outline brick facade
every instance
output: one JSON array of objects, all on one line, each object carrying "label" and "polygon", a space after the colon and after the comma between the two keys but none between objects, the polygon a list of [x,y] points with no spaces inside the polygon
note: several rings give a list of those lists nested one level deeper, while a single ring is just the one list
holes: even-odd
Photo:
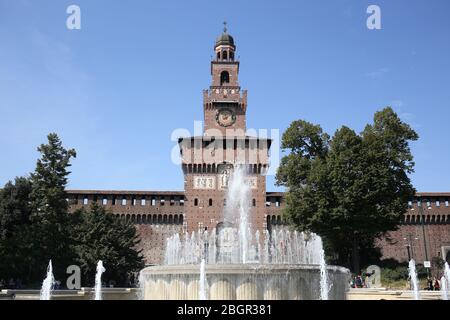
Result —
[{"label": "brick facade", "polygon": [[[283,193],[275,192],[266,192],[266,174],[269,164],[268,152],[271,144],[271,139],[246,136],[247,91],[241,90],[238,79],[239,71],[239,62],[235,60],[235,50],[234,39],[225,32],[217,40],[215,48],[215,57],[211,64],[211,86],[203,94],[204,124],[205,131],[202,136],[179,139],[180,152],[185,183],[183,192],[177,192],[72,190],[68,191],[69,202],[72,210],[87,206],[94,202],[100,203],[114,214],[135,224],[141,239],[141,246],[147,265],[163,263],[166,238],[176,233],[203,230],[211,230],[222,226],[228,179],[234,165],[243,164],[247,170],[251,185],[250,213],[252,226],[260,231],[282,225],[281,212],[284,205]],[[390,233],[391,242],[384,239],[379,241],[384,257],[404,261],[408,259],[408,247],[411,255],[420,263],[425,260],[424,233],[428,259],[439,255],[445,258],[450,247],[450,208],[448,204],[450,193],[422,193],[410,202],[410,206],[399,229]],[[417,199],[422,199],[421,205],[423,210],[417,204]]]}]

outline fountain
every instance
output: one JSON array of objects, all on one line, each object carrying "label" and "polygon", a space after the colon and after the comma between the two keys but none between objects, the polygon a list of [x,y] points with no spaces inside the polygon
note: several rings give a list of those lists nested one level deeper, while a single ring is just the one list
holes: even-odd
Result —
[{"label": "fountain", "polygon": [[248,263],[249,253],[250,232],[251,228],[248,215],[250,211],[250,188],[245,179],[245,172],[242,166],[235,168],[233,176],[228,187],[227,202],[227,206],[225,209],[224,222],[229,225],[238,225],[239,247],[241,253],[240,255],[240,259],[243,264]]},{"label": "fountain", "polygon": [[408,267],[409,272],[409,276],[412,286],[414,297],[415,300],[420,300],[420,296],[419,289],[417,274],[416,269],[415,262],[412,258],[409,263],[409,269]]},{"label": "fountain", "polygon": [[200,285],[199,292],[199,299],[202,300],[207,300],[207,294],[206,290],[207,286],[206,275],[206,264],[205,259],[202,259],[201,265],[200,268],[200,280],[199,287]]},{"label": "fountain", "polygon": [[449,290],[450,288],[450,268],[448,262],[445,262],[444,269],[444,273],[446,280],[447,289]]},{"label": "fountain", "polygon": [[441,280],[441,292],[442,300],[448,300],[448,293],[447,280],[444,275],[443,277],[442,275]]},{"label": "fountain", "polygon": [[325,256],[325,252],[322,247],[319,253],[320,255],[320,299],[323,300],[328,300],[329,287],[328,282],[328,274],[326,266]]},{"label": "fountain", "polygon": [[102,283],[101,279],[102,275],[106,270],[103,265],[103,262],[100,260],[97,265],[96,271],[95,282],[95,300],[102,300]]},{"label": "fountain", "polygon": [[47,270],[46,278],[44,279],[40,293],[40,300],[51,300],[51,292],[52,292],[55,281],[53,274],[52,265],[52,261],[50,260],[48,265]]},{"label": "fountain", "polygon": [[[228,186],[227,205],[224,211],[224,221],[210,232],[202,230],[190,233],[176,234],[167,239],[164,266],[149,267],[141,271],[140,276],[144,299],[151,300],[196,300],[200,299],[223,300],[239,300],[324,299],[345,299],[348,286],[349,270],[342,267],[326,266],[322,239],[315,233],[292,231],[285,227],[272,227],[271,230],[254,231],[250,223],[251,210],[250,201],[250,188],[247,183],[244,170],[236,166]],[[206,291],[206,264],[209,289]],[[198,269],[200,264],[200,279]]]}]

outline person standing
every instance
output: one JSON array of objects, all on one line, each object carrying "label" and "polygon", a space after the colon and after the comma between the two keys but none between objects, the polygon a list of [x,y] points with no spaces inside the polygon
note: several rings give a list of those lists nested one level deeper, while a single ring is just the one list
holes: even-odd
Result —
[{"label": "person standing", "polygon": [[439,280],[435,277],[434,278],[434,290],[436,291],[440,291],[440,284]]}]

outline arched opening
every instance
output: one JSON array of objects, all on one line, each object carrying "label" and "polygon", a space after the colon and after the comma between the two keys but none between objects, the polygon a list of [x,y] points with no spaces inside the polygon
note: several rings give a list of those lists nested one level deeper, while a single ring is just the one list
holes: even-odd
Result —
[{"label": "arched opening", "polygon": [[168,217],[169,216],[165,215],[163,217],[163,223],[166,224],[168,223]]},{"label": "arched opening", "polygon": [[198,200],[196,197],[194,200],[194,206],[198,206]]},{"label": "arched opening", "polygon": [[220,60],[220,52],[217,52],[217,60]]},{"label": "arched opening", "polygon": [[227,51],[223,51],[222,56],[223,54],[223,60],[227,60],[228,58],[228,52]]},{"label": "arched opening", "polygon": [[221,86],[225,84],[228,84],[230,79],[229,79],[230,77],[228,72],[226,71],[222,71],[220,77],[220,84]]},{"label": "arched opening", "polygon": [[171,224],[173,224],[173,217],[170,213],[168,220],[168,223]]},{"label": "arched opening", "polygon": [[271,221],[272,219],[272,224],[276,224],[276,217],[277,216],[273,215]]},{"label": "arched opening", "polygon": [[209,199],[209,206],[212,206],[213,204],[213,200],[211,199]]},{"label": "arched opening", "polygon": [[162,214],[158,215],[158,224],[161,224],[163,220],[162,219],[162,215],[160,215]]},{"label": "arched opening", "polygon": [[253,199],[252,202],[252,206],[255,207],[256,207],[256,199]]}]

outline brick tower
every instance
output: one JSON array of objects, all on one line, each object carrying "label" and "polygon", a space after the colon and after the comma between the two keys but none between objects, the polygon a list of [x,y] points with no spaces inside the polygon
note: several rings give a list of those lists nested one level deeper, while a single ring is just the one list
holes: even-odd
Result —
[{"label": "brick tower", "polygon": [[228,181],[235,165],[244,166],[247,172],[246,182],[251,186],[250,212],[252,228],[262,230],[266,227],[266,174],[269,164],[268,153],[271,143],[270,139],[247,135],[246,126],[247,91],[241,90],[238,79],[240,63],[236,59],[236,48],[233,37],[227,33],[226,22],[224,31],[217,39],[214,47],[215,56],[211,64],[212,83],[209,89],[203,91],[204,125],[203,136],[180,138],[179,142],[185,185],[185,226],[188,232],[203,230],[212,230],[216,228],[218,233],[223,225],[223,214],[226,201]]}]

